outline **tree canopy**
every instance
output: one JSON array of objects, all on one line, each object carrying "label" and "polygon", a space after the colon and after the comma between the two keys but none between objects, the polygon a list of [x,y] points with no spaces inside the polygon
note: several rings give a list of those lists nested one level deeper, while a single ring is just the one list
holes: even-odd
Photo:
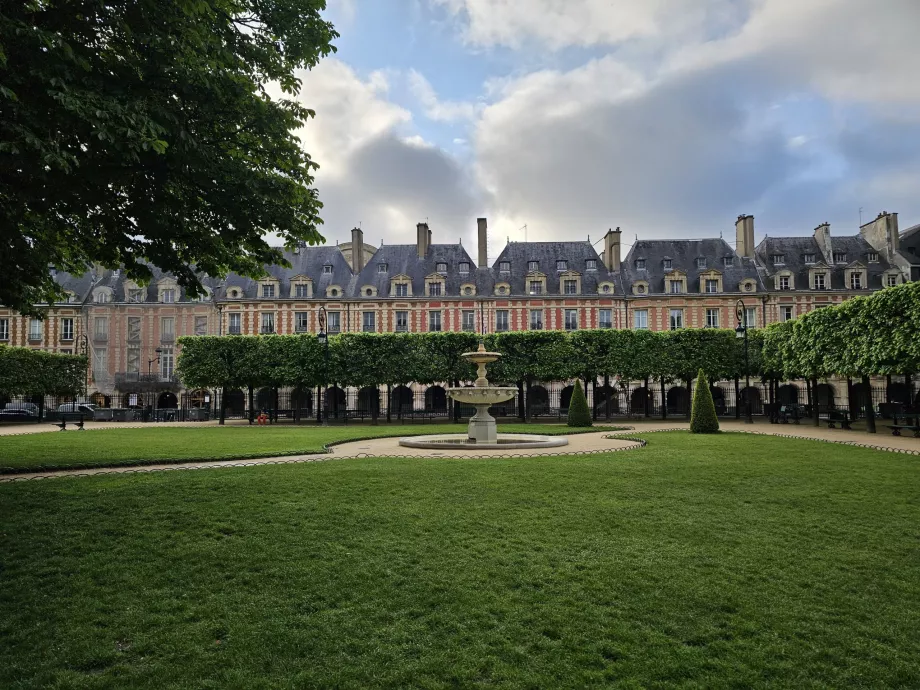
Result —
[{"label": "tree canopy", "polygon": [[301,86],[295,70],[310,68],[332,51],[337,32],[320,14],[326,0],[91,0],[75,3],[58,0],[23,0],[0,5],[0,275],[0,303],[27,314],[37,312],[34,305],[64,298],[49,273],[48,266],[80,274],[92,263],[123,268],[128,276],[142,282],[151,278],[149,263],[173,274],[193,295],[201,292],[200,275],[220,276],[230,271],[257,277],[265,264],[284,263],[282,251],[267,244],[266,233],[274,233],[287,245],[319,242],[319,202],[311,173],[317,167],[294,134],[314,113],[295,100]]},{"label": "tree canopy", "polygon": [[86,383],[87,367],[87,360],[86,356],[57,354],[29,348],[0,346],[0,393],[7,395],[75,395],[82,391]]}]

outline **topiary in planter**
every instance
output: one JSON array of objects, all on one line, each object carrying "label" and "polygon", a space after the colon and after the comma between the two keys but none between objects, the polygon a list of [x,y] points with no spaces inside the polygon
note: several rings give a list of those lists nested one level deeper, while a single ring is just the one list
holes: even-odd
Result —
[{"label": "topiary in planter", "polygon": [[714,403],[707,378],[701,368],[698,373],[693,399],[690,424],[690,433],[717,433],[720,429]]},{"label": "topiary in planter", "polygon": [[592,421],[586,398],[580,381],[576,380],[575,386],[571,398],[568,412],[567,425],[571,427],[592,427]]}]

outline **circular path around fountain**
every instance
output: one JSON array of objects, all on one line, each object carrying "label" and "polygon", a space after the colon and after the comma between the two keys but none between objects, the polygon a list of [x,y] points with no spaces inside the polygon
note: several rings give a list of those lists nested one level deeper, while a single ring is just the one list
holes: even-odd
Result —
[{"label": "circular path around fountain", "polygon": [[466,434],[444,434],[407,437],[400,438],[398,444],[402,447],[450,451],[514,450],[553,448],[566,446],[569,442],[567,437],[529,434],[498,434],[495,442],[483,442],[468,438]]}]

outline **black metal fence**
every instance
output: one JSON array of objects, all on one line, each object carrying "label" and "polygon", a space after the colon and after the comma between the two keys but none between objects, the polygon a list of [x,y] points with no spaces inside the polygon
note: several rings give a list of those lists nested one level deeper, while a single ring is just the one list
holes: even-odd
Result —
[{"label": "black metal fence", "polygon": [[[134,422],[205,421],[219,418],[223,406],[224,419],[257,419],[262,412],[271,421],[286,419],[303,422],[326,420],[330,423],[369,420],[406,422],[464,420],[476,413],[472,406],[457,404],[450,400],[445,386],[411,386],[353,388],[301,389],[258,388],[229,390],[157,391],[145,393],[121,393],[111,396],[96,394],[80,402],[71,397],[0,397],[0,422],[75,421],[82,416],[85,420]],[[745,416],[748,399],[753,415],[771,414],[781,405],[799,404],[804,414],[811,415],[811,405],[816,402],[821,417],[835,409],[854,420],[864,416],[867,394],[862,382],[820,381],[809,397],[810,385],[803,381],[786,382],[770,388],[766,383],[752,381],[749,389],[742,382],[720,381],[710,386],[718,415],[729,418]],[[686,418],[690,409],[690,391],[679,382],[668,384],[636,382],[610,386],[599,380],[585,386],[590,410],[596,420],[624,418]],[[489,409],[494,417],[557,421],[566,417],[574,387],[568,382],[554,382],[525,385],[513,399]],[[875,379],[870,391],[874,409],[889,401],[920,406],[919,380],[894,377],[891,382]]]}]

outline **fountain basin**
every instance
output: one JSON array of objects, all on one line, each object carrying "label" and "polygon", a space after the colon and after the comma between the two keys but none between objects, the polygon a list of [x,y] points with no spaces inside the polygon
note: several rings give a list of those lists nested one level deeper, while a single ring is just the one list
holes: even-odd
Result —
[{"label": "fountain basin", "polygon": [[447,392],[452,399],[463,403],[475,405],[494,405],[511,399],[518,393],[518,389],[514,387],[454,387],[448,388]]},{"label": "fountain basin", "polygon": [[501,434],[493,441],[477,441],[463,434],[444,434],[403,438],[399,439],[399,445],[404,447],[443,450],[481,450],[543,448],[558,447],[568,445],[568,438],[561,436],[550,436],[530,434]]}]

